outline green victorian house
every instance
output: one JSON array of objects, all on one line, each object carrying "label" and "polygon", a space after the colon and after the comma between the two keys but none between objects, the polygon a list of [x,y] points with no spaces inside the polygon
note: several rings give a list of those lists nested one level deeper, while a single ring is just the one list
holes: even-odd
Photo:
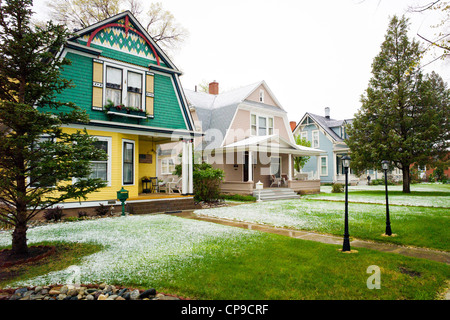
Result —
[{"label": "green victorian house", "polygon": [[[68,40],[58,55],[71,60],[71,65],[65,67],[62,73],[63,77],[73,81],[74,88],[68,89],[58,97],[62,101],[70,101],[87,111],[90,117],[89,125],[73,124],[63,129],[69,132],[85,128],[89,134],[97,137],[98,147],[104,149],[108,155],[108,161],[96,161],[92,163],[93,175],[106,180],[107,186],[98,192],[91,194],[86,202],[65,202],[64,208],[94,207],[100,204],[113,204],[117,197],[117,193],[122,187],[129,191],[129,202],[138,202],[165,201],[159,208],[172,208],[166,203],[176,201],[175,195],[160,198],[150,194],[142,194],[150,188],[142,178],[157,177],[156,166],[158,145],[176,141],[183,141],[184,154],[188,155],[192,141],[195,135],[193,122],[179,78],[181,73],[131,13],[127,11],[78,31],[75,36]],[[192,195],[192,165],[186,155],[183,164],[181,195]],[[192,196],[187,198],[193,203]]]}]

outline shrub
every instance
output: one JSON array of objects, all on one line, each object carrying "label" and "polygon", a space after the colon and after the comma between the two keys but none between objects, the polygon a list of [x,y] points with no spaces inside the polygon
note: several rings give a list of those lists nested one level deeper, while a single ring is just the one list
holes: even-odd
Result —
[{"label": "shrub", "polygon": [[232,194],[234,195],[227,194],[223,194],[221,195],[222,199],[226,200],[243,201],[255,201],[258,200],[254,197],[250,195],[246,195]]},{"label": "shrub", "polygon": [[[223,179],[224,175],[224,171],[220,169],[214,169],[209,163],[204,163],[198,164],[194,162],[193,169],[193,179],[194,199],[197,201],[212,202],[216,201],[220,199],[220,183]],[[182,174],[182,165],[176,165],[174,174],[181,176]]]},{"label": "shrub", "polygon": [[60,221],[64,215],[62,208],[63,207],[57,206],[53,208],[51,208],[46,210],[44,214],[44,218],[48,221],[52,220],[56,221]]},{"label": "shrub", "polygon": [[333,183],[332,186],[332,191],[330,192],[335,193],[340,193],[344,192],[344,185],[339,183]]},{"label": "shrub", "polygon": [[95,208],[95,210],[96,214],[100,216],[104,216],[108,214],[110,209],[109,208],[109,207],[102,204],[99,204],[99,207]]},{"label": "shrub", "polygon": [[88,217],[88,213],[85,211],[78,211],[78,218],[84,218]]}]

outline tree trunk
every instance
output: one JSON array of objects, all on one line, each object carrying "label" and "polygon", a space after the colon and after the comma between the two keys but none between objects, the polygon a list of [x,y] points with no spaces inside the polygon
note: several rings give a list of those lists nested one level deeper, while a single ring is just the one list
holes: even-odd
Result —
[{"label": "tree trunk", "polygon": [[17,222],[15,228],[15,229],[12,235],[12,253],[15,255],[26,255],[28,254],[28,250],[26,234],[27,230],[27,225],[26,221],[24,222]]},{"label": "tree trunk", "polygon": [[403,184],[403,193],[410,193],[410,170],[409,165],[402,165]]}]

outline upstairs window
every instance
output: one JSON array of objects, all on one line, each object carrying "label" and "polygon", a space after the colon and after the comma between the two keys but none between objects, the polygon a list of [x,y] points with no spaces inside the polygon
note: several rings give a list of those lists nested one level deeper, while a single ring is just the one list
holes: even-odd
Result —
[{"label": "upstairs window", "polygon": [[257,134],[257,130],[256,115],[252,114],[251,117],[251,134],[252,136],[256,136]]},{"label": "upstairs window", "polygon": [[272,117],[260,116],[253,114],[251,114],[251,135],[254,136],[259,136],[272,135],[274,132],[274,120]]},{"label": "upstairs window", "polygon": [[128,78],[127,91],[128,101],[127,106],[142,109],[142,74],[134,72],[129,71],[128,74]]},{"label": "upstairs window", "polygon": [[274,122],[273,118],[268,118],[268,135],[272,135],[274,131]]},{"label": "upstairs window", "polygon": [[106,67],[106,101],[112,101],[116,105],[120,105],[122,102],[122,70],[117,68],[111,67]]},{"label": "upstairs window", "polygon": [[312,132],[312,147],[315,148],[319,148],[319,131],[317,130],[313,131]]},{"label": "upstairs window", "polygon": [[259,102],[265,103],[264,102],[264,90],[261,89],[259,93]]},{"label": "upstairs window", "polygon": [[259,136],[263,136],[267,134],[267,118],[263,117],[259,117],[258,120],[258,126],[259,124],[258,130],[258,134]]}]

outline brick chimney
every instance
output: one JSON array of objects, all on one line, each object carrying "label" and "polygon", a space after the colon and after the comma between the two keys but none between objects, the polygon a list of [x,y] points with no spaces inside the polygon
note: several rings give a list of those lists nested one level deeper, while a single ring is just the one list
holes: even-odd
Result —
[{"label": "brick chimney", "polygon": [[291,132],[292,130],[293,132],[296,127],[296,122],[294,121],[290,121]]},{"label": "brick chimney", "polygon": [[216,95],[220,94],[219,93],[219,83],[214,80],[213,82],[209,83],[209,94]]}]

